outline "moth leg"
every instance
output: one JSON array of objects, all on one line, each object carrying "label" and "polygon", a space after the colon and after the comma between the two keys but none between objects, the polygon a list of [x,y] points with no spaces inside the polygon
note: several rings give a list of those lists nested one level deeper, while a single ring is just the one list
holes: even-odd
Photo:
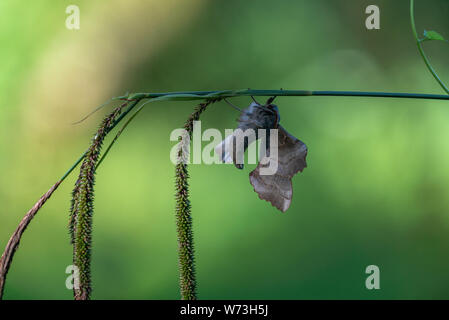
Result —
[{"label": "moth leg", "polygon": [[223,100],[232,107],[240,112],[242,112],[242,110],[230,102],[225,98]]},{"label": "moth leg", "polygon": [[259,104],[255,98],[253,98],[255,97],[251,95],[252,100],[258,105],[260,106],[260,102]]}]

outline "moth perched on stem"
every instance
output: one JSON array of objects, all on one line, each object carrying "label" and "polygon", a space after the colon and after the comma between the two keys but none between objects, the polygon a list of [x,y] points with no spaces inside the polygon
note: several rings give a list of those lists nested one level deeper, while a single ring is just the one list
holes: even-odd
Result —
[{"label": "moth perched on stem", "polygon": [[302,171],[307,166],[306,159],[308,149],[304,143],[290,134],[279,124],[280,120],[279,110],[277,106],[273,104],[275,97],[270,97],[264,105],[259,104],[253,97],[253,102],[246,109],[242,110],[238,122],[238,128],[216,147],[215,151],[220,155],[222,161],[226,163],[233,163],[239,169],[243,169],[244,153],[250,144],[261,138],[262,154],[258,167],[250,173],[250,182],[261,199],[268,201],[283,213],[289,208],[292,198],[292,178],[298,171]]}]

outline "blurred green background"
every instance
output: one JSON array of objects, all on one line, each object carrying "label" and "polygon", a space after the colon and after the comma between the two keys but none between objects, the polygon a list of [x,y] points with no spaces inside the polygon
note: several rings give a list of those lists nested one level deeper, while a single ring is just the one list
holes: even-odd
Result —
[{"label": "blurred green background", "polygon": [[[409,24],[409,1],[235,1],[178,0],[118,1],[22,1],[6,0],[0,1],[0,204],[0,244],[2,249],[26,211],[70,166],[86,148],[106,109],[77,125],[70,125],[104,101],[127,92],[152,92],[249,88],[266,89],[358,90],[442,93],[418,54]],[[449,105],[443,101],[316,97],[288,98],[277,98],[283,126],[309,146],[308,168],[293,179],[294,193],[292,205],[284,215],[257,197],[247,179],[253,164],[240,171],[230,166],[191,165],[190,170],[199,299],[416,299],[449,298]],[[191,102],[167,102],[149,105],[125,132],[97,173],[92,264],[94,299],[178,299],[177,241],[174,214],[174,165],[169,161],[170,131],[181,126],[194,107]],[[73,262],[67,227],[71,192],[77,173],[67,179],[33,221],[24,236],[9,273],[5,289],[5,299],[72,299],[72,292],[65,287],[65,268]],[[418,31],[435,30],[449,38],[449,1],[417,1],[415,10]],[[203,116],[203,128],[235,128],[237,113],[223,102],[212,106]],[[446,43],[428,42],[424,47],[442,78],[449,82],[448,48]],[[365,9],[371,3],[381,7],[381,30],[365,29]],[[76,3],[81,11],[80,31],[65,29],[66,6]],[[380,290],[365,289],[365,267],[372,264],[380,266]],[[238,98],[231,100],[242,108],[250,102],[249,98]]]}]

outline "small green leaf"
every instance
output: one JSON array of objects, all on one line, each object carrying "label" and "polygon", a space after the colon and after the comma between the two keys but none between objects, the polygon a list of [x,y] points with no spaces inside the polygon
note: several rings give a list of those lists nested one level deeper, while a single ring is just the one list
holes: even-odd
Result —
[{"label": "small green leaf", "polygon": [[424,37],[423,41],[430,40],[435,40],[446,41],[442,35],[435,31],[430,31],[424,30]]}]

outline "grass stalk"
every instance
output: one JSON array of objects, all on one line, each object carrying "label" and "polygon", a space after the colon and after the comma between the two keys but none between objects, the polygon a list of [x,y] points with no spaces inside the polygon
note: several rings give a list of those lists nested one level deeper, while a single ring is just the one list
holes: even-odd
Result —
[{"label": "grass stalk", "polygon": [[71,208],[71,216],[69,226],[73,248],[73,264],[79,268],[79,288],[74,288],[74,298],[77,300],[86,300],[90,299],[91,289],[90,262],[91,264],[92,226],[95,174],[96,166],[104,139],[112,126],[121,113],[123,105],[114,109],[102,122],[96,134],[92,140],[92,142],[81,165],[79,177],[75,184]]}]

